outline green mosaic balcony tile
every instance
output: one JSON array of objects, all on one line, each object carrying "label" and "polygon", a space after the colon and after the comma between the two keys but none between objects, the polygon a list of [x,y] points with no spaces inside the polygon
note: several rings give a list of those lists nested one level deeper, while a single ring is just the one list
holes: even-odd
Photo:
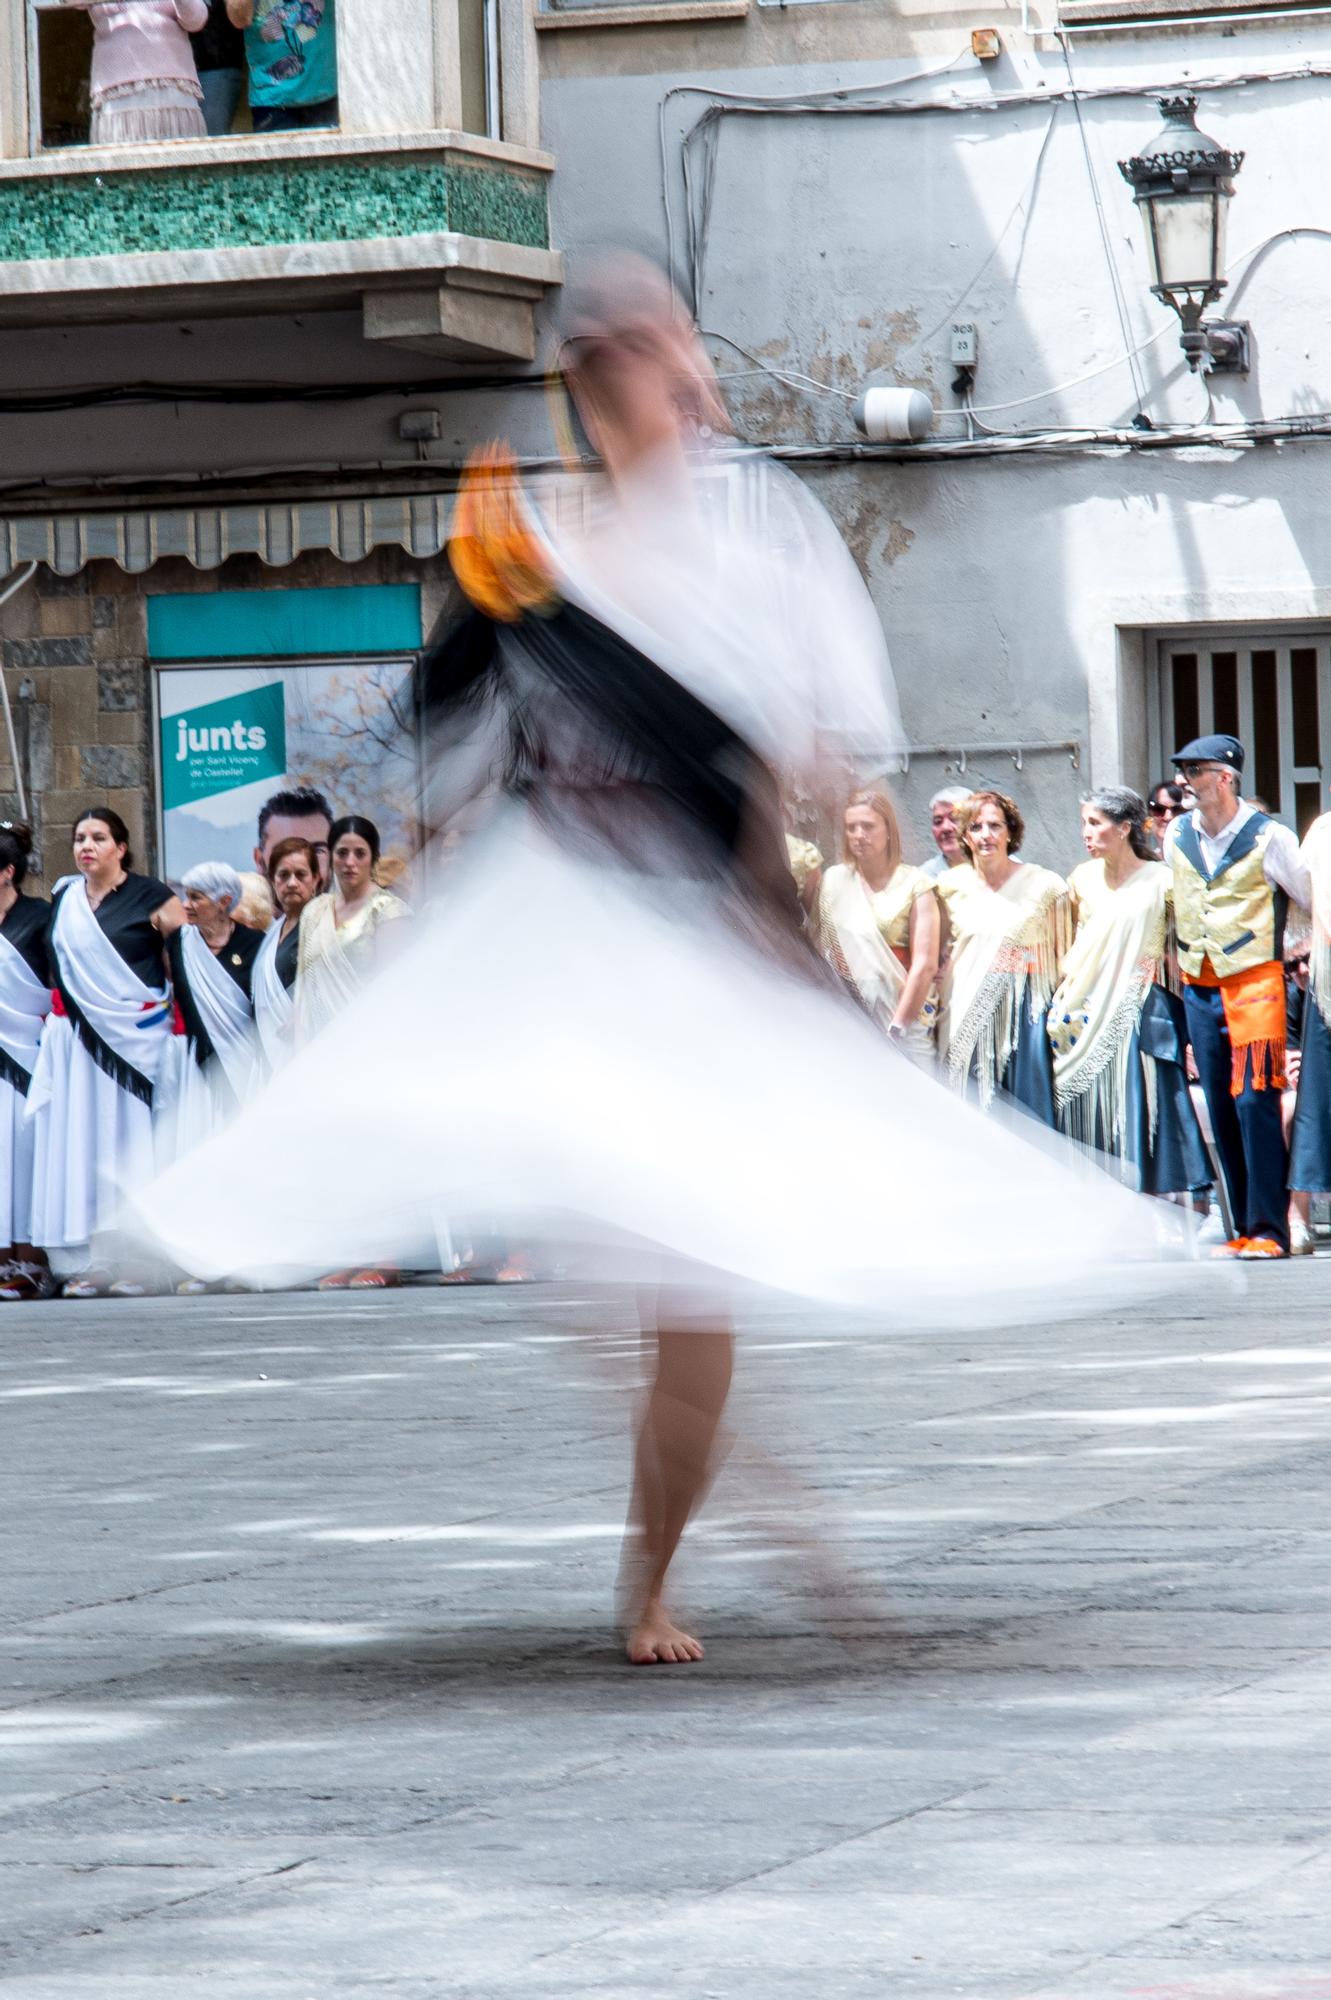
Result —
[{"label": "green mosaic balcony tile", "polygon": [[515,168],[479,166],[428,158],[335,158],[243,162],[0,182],[0,262],[9,262],[358,241],[452,232],[534,248],[549,247],[545,178]]}]

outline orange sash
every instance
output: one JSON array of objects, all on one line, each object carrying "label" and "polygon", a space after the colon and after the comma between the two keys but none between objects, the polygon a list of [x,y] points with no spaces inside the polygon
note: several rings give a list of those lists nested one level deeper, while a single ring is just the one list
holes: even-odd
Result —
[{"label": "orange sash", "polygon": [[1219,989],[1232,1050],[1231,1093],[1237,1097],[1243,1090],[1250,1056],[1253,1089],[1285,1089],[1286,1023],[1284,969],[1280,961],[1271,961],[1221,979],[1207,959],[1198,978],[1184,977],[1184,983]]}]

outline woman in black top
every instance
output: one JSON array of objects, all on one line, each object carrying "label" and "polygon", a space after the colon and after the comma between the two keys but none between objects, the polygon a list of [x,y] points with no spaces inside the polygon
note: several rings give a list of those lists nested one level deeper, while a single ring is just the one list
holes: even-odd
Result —
[{"label": "woman in black top", "polygon": [[174,993],[185,1027],[191,1060],[232,1104],[245,1094],[252,1070],[251,991],[254,962],[264,935],[233,916],[244,889],[237,872],[224,863],[205,863],[188,871],[182,882],[186,923],[169,937],[167,949]]},{"label": "woman in black top", "polygon": [[24,1114],[44,1021],[52,1003],[46,938],[52,909],[45,899],[21,894],[32,846],[32,832],[24,825],[0,821],[0,1235],[8,1247],[0,1251],[0,1298],[25,1299],[47,1297],[55,1287],[44,1255],[32,1241],[33,1129]]},{"label": "woman in black top", "polygon": [[[161,1090],[156,1122],[158,1158],[179,1157],[203,1141],[250,1094],[255,1078],[256,1051],[251,1002],[252,969],[264,935],[235,917],[244,887],[237,872],[224,862],[199,863],[185,874],[182,885],[186,922],[167,941],[174,997],[185,1030],[168,1051],[170,1082]],[[189,1275],[175,1287],[181,1295],[206,1291],[207,1283]]]},{"label": "woman in black top", "polygon": [[79,1275],[64,1286],[66,1296],[142,1295],[144,1284],[90,1272],[93,1236],[113,1225],[123,1191],[148,1178],[154,1166],[153,1105],[172,1037],[173,1013],[165,971],[165,942],[185,919],[180,903],[166,883],[132,872],[128,830],[113,809],[98,806],[82,814],[73,832],[76,875],[57,886],[49,935],[54,1004],[44,1032],[28,1101],[35,1123],[33,1237]]},{"label": "woman in black top", "polygon": [[296,980],[301,912],[319,891],[318,859],[310,842],[293,835],[277,843],[270,856],[269,869],[272,893],[282,915],[264,936],[255,965],[252,994],[255,1019],[263,1052],[270,1070],[276,1070],[292,1053],[293,994]]},{"label": "woman in black top", "polygon": [[203,98],[202,108],[208,136],[226,136],[231,131],[244,87],[247,69],[243,31],[235,27],[228,17],[225,0],[209,0],[209,17],[205,26],[190,37]]}]

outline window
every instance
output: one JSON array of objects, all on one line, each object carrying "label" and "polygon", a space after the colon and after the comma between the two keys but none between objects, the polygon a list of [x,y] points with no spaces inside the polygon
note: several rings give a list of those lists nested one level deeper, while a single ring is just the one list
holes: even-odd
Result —
[{"label": "window", "polygon": [[1166,770],[1171,751],[1199,735],[1221,732],[1238,736],[1248,754],[1242,781],[1243,796],[1260,798],[1271,813],[1303,833],[1318,814],[1331,771],[1331,632],[1277,630],[1273,632],[1162,639],[1159,643],[1159,756],[1152,780]]},{"label": "window", "polygon": [[89,83],[93,42],[91,18],[85,11],[61,6],[35,8],[32,26],[32,43],[39,94],[39,138],[41,150],[86,144],[89,136],[90,104]]},{"label": "window", "polygon": [[463,131],[492,138],[501,137],[501,92],[498,0],[458,0],[459,64]]},{"label": "window", "polygon": [[84,145],[135,145],[301,129],[332,129],[339,123],[335,0],[242,0],[252,22],[242,28],[228,14],[227,0],[176,0],[178,19],[146,8],[142,31],[122,20],[103,40],[89,9],[93,0],[28,0],[32,125],[36,151]]}]

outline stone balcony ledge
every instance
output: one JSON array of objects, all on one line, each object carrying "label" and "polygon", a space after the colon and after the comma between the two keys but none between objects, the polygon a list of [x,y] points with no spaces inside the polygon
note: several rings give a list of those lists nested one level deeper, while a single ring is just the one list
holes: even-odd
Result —
[{"label": "stone balcony ledge", "polygon": [[367,338],[462,359],[531,360],[535,354],[534,304],[562,275],[559,256],[549,247],[549,155],[449,132],[406,135],[315,134],[54,153],[38,161],[0,162],[0,327],[139,321],[185,312],[207,316],[331,309],[361,302]]},{"label": "stone balcony ledge", "polygon": [[411,132],[357,133],[328,129],[264,135],[243,133],[205,140],[170,140],[132,146],[73,146],[54,149],[33,157],[0,159],[0,182],[101,175],[124,172],[169,171],[188,166],[240,166],[262,162],[370,157],[387,154],[440,153],[548,175],[554,171],[554,157],[546,152],[451,129]]}]

